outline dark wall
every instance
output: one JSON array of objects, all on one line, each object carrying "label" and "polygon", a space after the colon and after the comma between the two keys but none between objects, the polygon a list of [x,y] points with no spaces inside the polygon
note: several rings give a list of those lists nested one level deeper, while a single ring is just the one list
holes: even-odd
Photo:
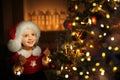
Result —
[{"label": "dark wall", "polygon": [[[2,43],[3,31],[3,15],[0,11],[0,45]],[[3,11],[2,8],[2,1],[0,0],[0,10]]]},{"label": "dark wall", "polygon": [[16,22],[23,20],[23,0],[0,0],[0,11],[1,9],[0,16],[0,51],[1,49],[0,54],[0,65],[1,63],[0,68],[0,79],[3,80],[8,80],[5,78],[9,77],[6,75],[8,75],[7,73],[9,72],[8,67],[9,67],[8,62],[9,64],[9,60],[8,60],[10,56],[10,54],[8,50],[6,45],[8,41],[9,38],[8,33],[8,29]]},{"label": "dark wall", "polygon": [[2,25],[1,23],[2,27],[1,26],[2,33],[1,31],[2,35],[2,43],[5,44],[6,44],[9,38],[8,35],[8,29],[15,23],[23,20],[23,0],[0,0],[1,2],[1,9],[2,13],[1,11],[2,19],[1,18]]}]

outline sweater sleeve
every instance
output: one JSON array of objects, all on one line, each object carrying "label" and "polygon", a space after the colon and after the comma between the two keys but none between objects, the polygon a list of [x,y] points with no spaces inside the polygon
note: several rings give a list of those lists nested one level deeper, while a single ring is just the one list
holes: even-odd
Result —
[{"label": "sweater sleeve", "polygon": [[19,57],[18,53],[14,53],[14,55],[13,55],[11,60],[12,64],[14,64],[18,62],[18,57]]}]

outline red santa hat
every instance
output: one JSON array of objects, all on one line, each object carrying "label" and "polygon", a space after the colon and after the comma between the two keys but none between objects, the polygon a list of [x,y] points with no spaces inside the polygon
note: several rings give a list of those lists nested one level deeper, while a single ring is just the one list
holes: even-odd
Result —
[{"label": "red santa hat", "polygon": [[16,24],[12,27],[11,27],[9,31],[10,39],[8,42],[8,46],[7,44],[9,50],[13,52],[15,52],[19,51],[22,47],[21,41],[22,35],[26,30],[32,29],[36,32],[37,38],[37,43],[39,40],[40,34],[40,30],[36,24],[30,21],[23,21],[21,22]]}]

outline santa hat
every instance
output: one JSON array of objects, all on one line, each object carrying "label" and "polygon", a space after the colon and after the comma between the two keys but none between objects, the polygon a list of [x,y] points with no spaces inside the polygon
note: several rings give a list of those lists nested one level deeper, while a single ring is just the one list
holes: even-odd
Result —
[{"label": "santa hat", "polygon": [[21,41],[22,35],[25,31],[29,29],[33,29],[36,33],[37,37],[37,43],[39,40],[40,34],[40,30],[37,25],[30,21],[23,21],[21,22],[16,24],[12,27],[11,27],[9,31],[10,39],[8,42],[8,46],[7,44],[9,50],[12,52],[16,52],[20,50],[22,47]]}]

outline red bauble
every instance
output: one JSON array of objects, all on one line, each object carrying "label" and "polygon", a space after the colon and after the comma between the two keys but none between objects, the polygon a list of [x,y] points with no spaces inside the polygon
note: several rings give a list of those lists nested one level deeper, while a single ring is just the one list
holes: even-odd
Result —
[{"label": "red bauble", "polygon": [[70,29],[72,28],[72,22],[69,21],[67,24],[67,28]]},{"label": "red bauble", "polygon": [[65,28],[67,29],[71,29],[72,27],[72,22],[69,20],[65,20],[64,25]]},{"label": "red bauble", "polygon": [[55,69],[55,64],[51,64],[51,68],[54,69]]},{"label": "red bauble", "polygon": [[96,17],[94,16],[90,19],[92,20],[92,24],[96,25],[97,21]]}]

